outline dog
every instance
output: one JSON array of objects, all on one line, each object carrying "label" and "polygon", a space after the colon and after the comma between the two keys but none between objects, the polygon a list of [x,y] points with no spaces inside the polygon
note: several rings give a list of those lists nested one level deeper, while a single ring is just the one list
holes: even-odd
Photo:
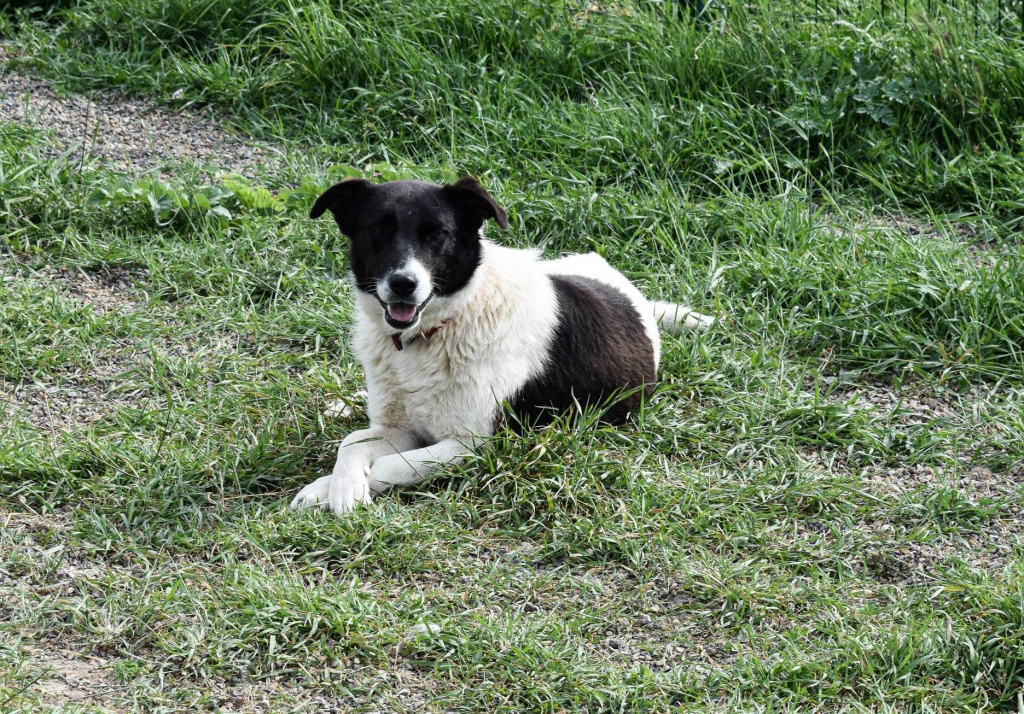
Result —
[{"label": "dog", "polygon": [[576,404],[608,408],[602,418],[615,424],[625,419],[655,383],[660,353],[660,331],[705,330],[714,319],[677,304],[650,301],[624,276],[594,252],[543,261],[539,251],[503,247],[484,238],[483,227],[487,219],[508,230],[507,214],[475,179],[471,175],[445,186],[410,179],[377,184],[357,177],[330,186],[314,203],[310,215],[314,220],[329,210],[349,243],[350,278],[354,286],[356,313],[353,346],[366,374],[369,428],[350,433],[341,444],[333,472],[304,487],[291,502],[291,509],[329,507],[340,516],[389,488],[417,483],[444,464],[461,461],[498,428],[509,410],[520,425],[539,425]]}]

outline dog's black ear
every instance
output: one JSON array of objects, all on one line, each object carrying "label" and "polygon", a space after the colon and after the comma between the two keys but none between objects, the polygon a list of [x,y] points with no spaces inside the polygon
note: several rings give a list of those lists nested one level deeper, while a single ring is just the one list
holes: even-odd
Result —
[{"label": "dog's black ear", "polygon": [[351,228],[351,218],[354,210],[364,197],[365,193],[374,185],[365,179],[350,177],[332,186],[322,193],[315,202],[310,212],[310,218],[315,219],[320,217],[325,211],[330,210],[342,232],[349,236]]},{"label": "dog's black ear", "polygon": [[461,178],[453,184],[444,187],[446,192],[451,196],[455,203],[479,220],[481,225],[488,218],[494,219],[503,230],[508,230],[508,219],[505,210],[501,208],[473,176],[466,176]]}]

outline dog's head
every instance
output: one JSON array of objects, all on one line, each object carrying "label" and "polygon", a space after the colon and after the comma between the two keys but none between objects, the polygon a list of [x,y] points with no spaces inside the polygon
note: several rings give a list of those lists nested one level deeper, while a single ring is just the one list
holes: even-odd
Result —
[{"label": "dog's head", "polygon": [[375,297],[381,303],[384,320],[394,329],[403,330],[414,327],[420,321],[420,313],[432,298],[452,295],[466,286],[479,264],[481,255],[480,230],[485,220],[492,218],[505,230],[508,226],[506,214],[472,176],[467,176],[450,185],[442,186],[422,181],[406,180],[377,184],[361,179],[346,179],[328,189],[316,200],[310,214],[314,220],[330,209],[343,235],[349,238],[350,267],[358,289]]}]

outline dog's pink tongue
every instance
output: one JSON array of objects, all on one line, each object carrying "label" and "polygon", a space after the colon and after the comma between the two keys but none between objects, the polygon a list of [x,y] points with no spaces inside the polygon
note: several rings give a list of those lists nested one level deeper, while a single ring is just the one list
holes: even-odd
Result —
[{"label": "dog's pink tongue", "polygon": [[413,304],[399,303],[392,303],[388,305],[388,311],[391,318],[398,322],[407,322],[413,319],[416,313],[416,306]]}]

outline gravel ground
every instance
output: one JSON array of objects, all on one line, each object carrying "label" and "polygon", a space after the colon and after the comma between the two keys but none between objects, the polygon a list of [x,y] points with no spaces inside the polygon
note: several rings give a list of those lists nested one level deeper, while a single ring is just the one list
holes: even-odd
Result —
[{"label": "gravel ground", "polygon": [[124,390],[120,388],[119,377],[130,370],[145,365],[135,361],[132,353],[112,352],[95,359],[86,369],[78,368],[55,375],[55,379],[13,384],[0,381],[0,403],[4,403],[10,418],[27,422],[31,427],[49,435],[55,443],[60,433],[81,430],[101,420],[106,415],[120,408],[144,409],[154,403],[154,396],[147,390]]},{"label": "gravel ground", "polygon": [[59,94],[45,82],[15,74],[0,74],[0,120],[20,122],[52,132],[56,140],[52,150],[55,155],[70,151],[73,158],[85,155],[94,157],[127,174],[139,174],[185,162],[197,163],[212,170],[233,172],[252,177],[263,168],[276,162],[280,154],[277,150],[221,129],[210,113],[197,110],[172,111],[117,92],[101,92],[88,97]]},{"label": "gravel ground", "polygon": [[192,333],[171,337],[159,337],[142,343],[126,339],[113,346],[95,351],[86,362],[58,368],[37,379],[26,380],[16,384],[0,380],[0,414],[24,422],[41,433],[48,434],[56,445],[61,434],[83,430],[121,409],[154,410],[163,408],[165,396],[155,392],[147,380],[147,374],[153,367],[153,356],[166,359],[185,358],[199,351],[229,353],[238,350],[240,338],[233,334],[211,333],[207,334]]},{"label": "gravel ground", "polygon": [[[154,335],[143,341],[127,337],[89,353],[87,359],[59,366],[36,378],[26,378],[17,383],[0,380],[0,414],[27,423],[56,442],[61,434],[87,428],[115,411],[126,408],[144,410],[161,408],[163,397],[154,393],[143,376],[152,368],[154,354],[167,359],[185,358],[200,351],[233,352],[238,350],[240,338],[237,334],[173,330],[169,336]],[[21,281],[40,288],[51,287],[72,306],[92,310],[97,316],[125,314],[144,311],[146,319],[158,324],[182,326],[172,306],[149,304],[145,292],[149,279],[148,270],[138,266],[118,266],[94,270],[73,270],[47,266],[37,269],[20,266],[0,253],[0,280]]]},{"label": "gravel ground", "polygon": [[[951,486],[967,489],[977,498],[998,498],[1013,494],[1024,482],[1024,464],[1019,463],[1003,470],[994,470],[976,461],[986,452],[985,439],[990,436],[983,428],[978,415],[1006,396],[997,391],[984,394],[977,390],[965,394],[946,388],[928,391],[912,387],[899,392],[885,384],[870,383],[851,388],[838,388],[828,396],[830,402],[849,405],[855,411],[866,411],[873,417],[887,420],[895,433],[908,439],[913,430],[940,430],[946,422],[976,425],[973,442],[958,445],[956,452],[948,455],[955,464],[947,468],[927,466],[918,464],[897,466],[874,465],[864,468],[863,475],[876,492],[899,498],[925,487]],[[814,460],[833,470],[837,464],[834,458],[826,463],[819,455],[813,454]]]}]

